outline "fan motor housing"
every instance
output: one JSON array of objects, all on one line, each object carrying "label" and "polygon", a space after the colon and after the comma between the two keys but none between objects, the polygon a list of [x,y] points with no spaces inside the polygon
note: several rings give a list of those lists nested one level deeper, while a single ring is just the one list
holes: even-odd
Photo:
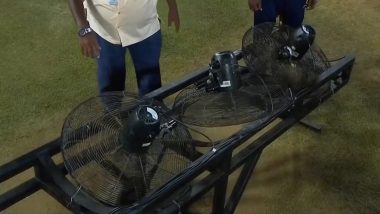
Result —
[{"label": "fan motor housing", "polygon": [[158,112],[154,108],[147,105],[142,105],[133,110],[129,115],[129,118],[123,126],[120,135],[120,139],[122,144],[127,151],[133,153],[140,153],[146,151],[149,147],[154,139],[160,132],[160,118]]},{"label": "fan motor housing", "polygon": [[211,80],[210,83],[217,83],[218,88],[224,91],[233,91],[240,88],[241,84],[240,75],[238,71],[238,63],[236,57],[232,51],[225,51],[221,52],[218,52],[214,54],[211,61],[210,68],[211,68],[210,77]]},{"label": "fan motor housing", "polygon": [[294,29],[290,29],[289,35],[288,36],[288,40],[286,45],[280,48],[279,53],[279,58],[282,59],[289,59],[287,60],[293,59],[297,60],[302,58],[312,44],[313,44],[316,34],[315,30],[310,26],[308,25],[302,25],[301,27]]}]

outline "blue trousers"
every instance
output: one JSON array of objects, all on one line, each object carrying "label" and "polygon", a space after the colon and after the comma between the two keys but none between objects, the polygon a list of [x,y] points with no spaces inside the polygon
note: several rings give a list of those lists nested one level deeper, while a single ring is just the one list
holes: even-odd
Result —
[{"label": "blue trousers", "polygon": [[98,70],[98,84],[100,93],[111,91],[122,91],[125,89],[126,67],[125,56],[127,48],[131,56],[136,74],[139,95],[142,96],[147,93],[161,87],[161,81],[159,61],[162,42],[161,37],[161,32],[159,31],[143,41],[124,47],[110,43],[99,36],[98,37],[98,43],[101,48],[100,52],[100,56],[97,60]]},{"label": "blue trousers", "polygon": [[275,22],[278,15],[282,16],[283,23],[292,27],[297,28],[301,26],[304,18],[306,0],[262,0],[262,11],[256,11],[254,15],[254,23],[255,25],[266,22]]}]

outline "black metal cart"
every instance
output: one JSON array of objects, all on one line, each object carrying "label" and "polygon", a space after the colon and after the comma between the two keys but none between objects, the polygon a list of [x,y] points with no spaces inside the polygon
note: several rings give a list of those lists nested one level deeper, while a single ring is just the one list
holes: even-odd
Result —
[{"label": "black metal cart", "polygon": [[[259,124],[257,122],[249,124],[219,144],[211,151],[201,156],[194,161],[191,168],[186,169],[153,193],[148,195],[130,207],[111,207],[98,202],[77,189],[66,177],[67,173],[63,164],[56,164],[51,157],[60,152],[60,139],[55,140],[0,167],[0,184],[29,169],[34,168],[34,177],[0,195],[0,212],[28,196],[42,189],[74,213],[168,213],[185,212],[188,206],[200,199],[203,195],[213,190],[212,213],[233,213],[237,206],[246,186],[254,171],[257,163],[264,149],[290,128],[311,112],[318,106],[348,83],[355,59],[355,55],[349,55],[337,62],[319,77],[317,84],[293,97],[291,102],[261,120]],[[202,78],[208,75],[209,68],[205,67],[150,93],[146,97],[163,99],[175,93]],[[228,177],[242,165],[242,169],[230,195],[227,195],[227,185],[230,181]],[[327,82],[331,85],[330,90],[326,90],[318,95],[311,98],[309,95],[317,91]],[[274,123],[273,127],[265,132],[259,132],[264,128]],[[199,179],[199,175],[206,172],[208,174]],[[237,147],[245,145],[243,149],[236,151]],[[257,136],[256,140],[249,140],[253,135]],[[281,122],[274,121],[281,116]]]}]

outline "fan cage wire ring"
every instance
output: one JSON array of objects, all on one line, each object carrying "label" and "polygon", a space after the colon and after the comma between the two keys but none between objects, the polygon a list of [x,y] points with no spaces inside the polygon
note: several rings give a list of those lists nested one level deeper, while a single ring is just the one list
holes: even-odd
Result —
[{"label": "fan cage wire ring", "polygon": [[[178,152],[174,152],[171,154],[170,152],[169,155],[175,155],[176,157],[172,156],[175,158],[181,158],[181,164],[175,167],[179,169],[182,168],[189,163],[189,160],[187,158],[183,157]],[[83,182],[85,182],[87,179],[85,180],[81,182],[78,182],[78,181],[72,173],[69,174],[71,174],[74,179],[73,181],[78,185],[76,186],[81,186],[81,189],[85,189],[82,184],[82,183]],[[105,200],[97,197],[100,195],[96,196],[93,195],[91,190],[89,191],[85,191],[96,198],[101,200],[102,202],[106,201],[107,204],[109,204],[108,200]],[[79,134],[80,134],[79,138],[83,138],[82,139],[87,137],[88,133],[84,132],[80,132]],[[120,147],[118,148],[114,148],[113,153],[118,152],[118,151],[120,148]],[[114,175],[119,178],[116,180],[120,180],[120,175],[122,174],[117,174],[119,175]],[[63,144],[63,148],[68,145],[69,144],[65,144],[64,146]],[[176,172],[171,172],[173,176]],[[167,111],[162,111],[160,110],[161,114],[162,113]],[[65,156],[64,151],[62,154]],[[183,143],[187,142],[188,141],[184,141]],[[92,178],[88,177],[88,179],[90,179]],[[111,195],[107,195],[110,197],[111,197]],[[64,164],[67,166],[67,163]],[[163,182],[161,181],[156,181],[159,182]],[[76,114],[74,113],[73,113],[74,115]],[[103,161],[102,159],[101,162]],[[151,163],[146,163],[149,164]],[[79,106],[78,108],[80,108]],[[70,169],[69,167],[68,169]],[[70,172],[70,170],[68,171]],[[115,185],[114,187],[116,187]],[[159,108],[159,105],[158,106]]]}]

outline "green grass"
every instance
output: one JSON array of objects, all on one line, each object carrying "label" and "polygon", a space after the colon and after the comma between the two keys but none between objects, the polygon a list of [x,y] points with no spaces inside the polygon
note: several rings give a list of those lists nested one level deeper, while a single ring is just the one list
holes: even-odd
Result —
[{"label": "green grass", "polygon": [[[380,14],[380,2],[368,0],[322,1],[318,8],[307,13],[306,21],[316,28],[318,35],[318,43],[330,58],[336,58],[353,50],[358,54],[350,84],[311,114],[309,118],[323,125],[323,133],[320,135],[298,126],[289,131],[266,150],[241,204],[238,209],[239,213],[255,212],[282,213],[380,213],[380,123],[380,30],[379,26]],[[95,61],[81,57],[74,22],[69,12],[66,1],[56,0],[48,2],[40,0],[20,1],[1,0],[0,8],[0,165],[59,136],[65,117],[79,102],[97,94]],[[214,51],[239,49],[242,36],[251,23],[251,15],[247,8],[247,1],[221,0],[203,0],[179,1],[182,28],[178,34],[166,26],[166,6],[163,0],[158,4],[163,23],[162,75],[164,83],[170,82],[208,63]],[[127,81],[127,90],[134,91],[136,86],[131,64],[129,62],[129,77]]]}]

